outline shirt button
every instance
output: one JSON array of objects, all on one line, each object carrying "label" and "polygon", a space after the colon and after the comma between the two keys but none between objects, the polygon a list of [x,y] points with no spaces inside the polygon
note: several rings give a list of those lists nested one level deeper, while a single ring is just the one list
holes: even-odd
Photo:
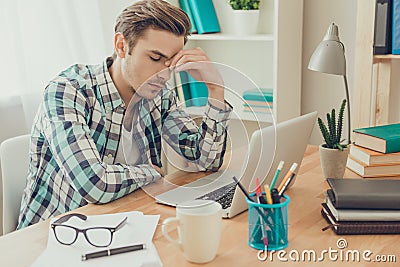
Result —
[{"label": "shirt button", "polygon": [[106,106],[106,111],[109,112],[111,111],[111,106]]},{"label": "shirt button", "polygon": [[124,108],[125,107],[125,103],[123,102],[122,102],[121,107]]},{"label": "shirt button", "polygon": [[113,159],[113,155],[111,154],[110,153],[107,157],[111,159],[112,157]]}]

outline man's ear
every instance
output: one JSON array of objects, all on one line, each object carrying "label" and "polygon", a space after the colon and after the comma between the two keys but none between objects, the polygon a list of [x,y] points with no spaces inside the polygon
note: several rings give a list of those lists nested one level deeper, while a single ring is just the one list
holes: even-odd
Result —
[{"label": "man's ear", "polygon": [[128,47],[125,39],[122,33],[118,32],[114,34],[114,47],[116,55],[120,58],[124,58],[126,54],[128,51]]}]

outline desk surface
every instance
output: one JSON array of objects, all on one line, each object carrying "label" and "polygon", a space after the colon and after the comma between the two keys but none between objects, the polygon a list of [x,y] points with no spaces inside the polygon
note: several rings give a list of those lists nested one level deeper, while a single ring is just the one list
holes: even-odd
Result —
[{"label": "desk surface", "polygon": [[[400,239],[398,235],[377,235],[337,236],[331,230],[321,231],[327,224],[320,214],[320,204],[324,199],[324,195],[327,185],[322,177],[319,159],[318,148],[310,146],[306,151],[304,159],[295,184],[286,193],[292,198],[289,207],[289,247],[284,250],[287,254],[281,254],[279,261],[277,252],[273,254],[272,266],[293,265],[297,252],[300,256],[296,263],[305,266],[376,266],[375,257],[392,261],[378,264],[381,266],[397,266],[393,261],[392,254],[400,262]],[[221,242],[217,256],[208,266],[271,266],[270,258],[264,261],[258,259],[258,251],[249,247],[247,243],[247,211],[229,220],[223,220],[223,228]],[[29,266],[41,253],[45,248],[47,243],[49,222],[46,221],[7,235],[0,238],[1,266]],[[112,213],[138,210],[148,214],[161,214],[160,223],[166,218],[175,215],[175,208],[157,204],[145,191],[139,190],[121,199],[105,205],[96,205],[90,204],[76,211],[89,215]],[[186,261],[180,251],[162,236],[161,227],[157,227],[155,235],[153,239],[164,266],[197,266]],[[315,262],[307,260],[307,252],[314,250],[318,258],[323,255],[323,261]],[[347,241],[347,247],[340,250],[336,244],[341,237]],[[367,250],[371,251],[370,262],[362,259],[362,253]],[[354,261],[350,251],[359,250],[361,259]],[[182,179],[182,172],[172,175],[167,179]],[[345,177],[355,177],[354,173],[346,170]],[[328,253],[322,254],[324,250],[331,251],[331,260]],[[350,255],[350,262],[346,262],[346,255]],[[186,181],[188,175],[184,175]],[[201,174],[190,174],[193,176]],[[305,255],[304,260],[301,255]],[[342,260],[339,255],[343,255]]]}]

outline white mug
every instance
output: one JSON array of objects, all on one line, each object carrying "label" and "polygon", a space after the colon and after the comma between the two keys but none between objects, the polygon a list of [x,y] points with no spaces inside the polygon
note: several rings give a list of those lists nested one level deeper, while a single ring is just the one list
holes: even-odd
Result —
[{"label": "white mug", "polygon": [[[217,253],[221,235],[222,223],[222,208],[220,204],[216,202],[207,200],[192,200],[178,205],[176,209],[176,217],[172,217],[165,219],[162,225],[162,232],[166,239],[179,247],[183,251],[185,258],[189,261],[197,263],[205,263],[213,260]],[[177,222],[178,239],[174,239],[170,237],[167,231],[167,225],[173,222]]]}]

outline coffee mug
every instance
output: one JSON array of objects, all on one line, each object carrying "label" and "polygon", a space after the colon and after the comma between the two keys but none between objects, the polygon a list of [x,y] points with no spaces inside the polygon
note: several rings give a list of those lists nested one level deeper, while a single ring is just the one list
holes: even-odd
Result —
[{"label": "coffee mug", "polygon": [[[186,259],[191,262],[198,263],[205,263],[213,260],[217,253],[221,235],[222,223],[222,208],[220,204],[216,202],[207,200],[192,200],[178,205],[176,209],[176,217],[172,217],[165,219],[162,225],[162,232],[166,239],[180,248],[183,252]],[[177,222],[178,238],[174,239],[170,237],[167,231],[167,225],[173,222]]]}]

